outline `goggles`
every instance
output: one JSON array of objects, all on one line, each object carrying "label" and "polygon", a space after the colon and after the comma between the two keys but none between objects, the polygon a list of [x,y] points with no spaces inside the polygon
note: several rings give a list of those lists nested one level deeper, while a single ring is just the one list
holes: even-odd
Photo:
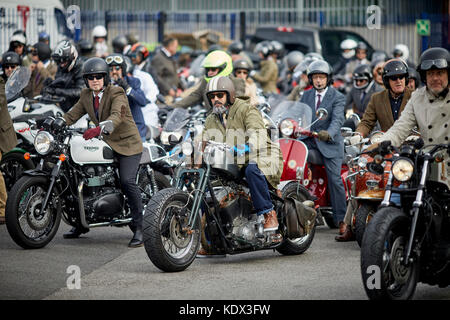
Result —
[{"label": "goggles", "polygon": [[435,67],[439,69],[447,68],[448,66],[447,60],[445,59],[436,59],[434,60],[424,60],[420,65],[420,69],[424,70],[428,70],[434,66]]},{"label": "goggles", "polygon": [[120,56],[108,56],[107,58],[106,56],[105,62],[109,65],[113,63],[113,62],[118,64],[122,64],[124,61],[122,57]]}]

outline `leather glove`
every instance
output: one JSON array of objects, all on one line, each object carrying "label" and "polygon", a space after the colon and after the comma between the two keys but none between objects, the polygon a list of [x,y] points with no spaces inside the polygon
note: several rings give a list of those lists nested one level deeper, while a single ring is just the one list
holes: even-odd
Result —
[{"label": "leather glove", "polygon": [[130,87],[130,86],[125,78],[118,78],[116,81],[117,84],[124,89],[125,93]]},{"label": "leather glove", "polygon": [[376,143],[372,144],[365,149],[364,151],[367,152],[373,152],[378,149],[378,148],[380,144],[381,143]]},{"label": "leather glove", "polygon": [[95,137],[98,137],[101,133],[101,129],[98,125],[97,127],[89,129],[84,132],[83,137],[85,140],[89,140]]},{"label": "leather glove", "polygon": [[52,87],[44,87],[42,90],[42,94],[45,95],[55,95],[56,93],[56,89]]},{"label": "leather glove", "polygon": [[331,140],[331,137],[329,133],[325,130],[321,130],[318,134],[318,138],[319,140],[327,142]]}]

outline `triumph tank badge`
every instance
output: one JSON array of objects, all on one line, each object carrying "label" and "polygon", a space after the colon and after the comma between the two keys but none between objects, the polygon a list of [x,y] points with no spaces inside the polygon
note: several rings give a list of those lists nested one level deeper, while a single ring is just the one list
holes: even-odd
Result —
[{"label": "triumph tank badge", "polygon": [[95,151],[99,150],[99,147],[93,146],[84,146],[84,149],[91,152],[95,152]]}]

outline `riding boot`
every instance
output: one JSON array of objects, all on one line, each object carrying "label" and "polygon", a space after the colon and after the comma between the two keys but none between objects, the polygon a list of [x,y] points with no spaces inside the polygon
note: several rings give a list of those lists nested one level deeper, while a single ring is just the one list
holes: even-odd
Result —
[{"label": "riding boot", "polygon": [[72,239],[79,238],[80,235],[89,232],[89,229],[87,229],[81,226],[76,226],[78,227],[74,227],[67,233],[63,234],[63,238],[66,239]]},{"label": "riding boot", "polygon": [[268,231],[277,230],[279,225],[278,223],[276,211],[274,210],[273,210],[266,214],[264,214],[265,223],[264,224],[264,231]]},{"label": "riding boot", "polygon": [[128,245],[128,247],[133,248],[143,246],[143,236],[142,227],[137,227],[132,239],[131,240]]}]

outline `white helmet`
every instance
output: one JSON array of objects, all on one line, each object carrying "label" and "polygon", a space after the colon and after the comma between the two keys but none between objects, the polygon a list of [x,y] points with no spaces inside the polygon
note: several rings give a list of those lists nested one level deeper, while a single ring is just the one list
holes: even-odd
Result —
[{"label": "white helmet", "polygon": [[393,52],[393,56],[396,57],[402,58],[405,61],[407,61],[409,57],[409,50],[407,46],[403,44],[397,44],[394,49]]},{"label": "white helmet", "polygon": [[348,59],[352,58],[355,54],[355,50],[357,46],[357,42],[355,40],[349,39],[345,39],[347,40],[342,41],[340,45],[340,47],[342,51],[347,50],[351,50],[347,52],[342,52],[342,56],[347,59]]},{"label": "white helmet", "polygon": [[96,25],[98,26],[95,26],[92,32],[92,37],[95,38],[106,38],[107,36],[107,31],[105,27],[101,25]]},{"label": "white helmet", "polygon": [[24,35],[20,34],[17,34],[13,35],[10,39],[10,43],[15,42],[22,43],[20,44],[26,45],[26,39]]}]

